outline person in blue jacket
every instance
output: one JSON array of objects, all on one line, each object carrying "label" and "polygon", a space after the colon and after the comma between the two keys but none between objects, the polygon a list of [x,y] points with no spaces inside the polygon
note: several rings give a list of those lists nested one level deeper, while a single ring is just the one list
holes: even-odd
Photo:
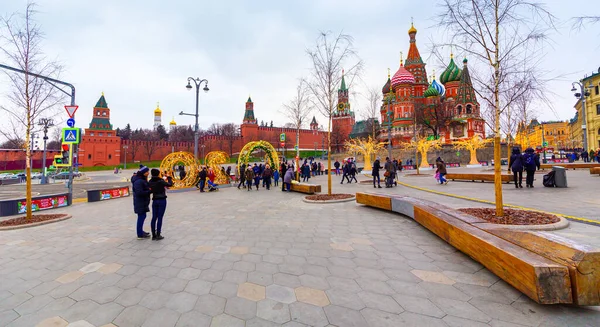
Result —
[{"label": "person in blue jacket", "polygon": [[540,170],[540,162],[539,157],[534,151],[531,147],[530,147],[525,150],[525,154],[523,154],[523,160],[524,168],[526,172],[526,187],[533,188],[534,176],[536,169]]},{"label": "person in blue jacket", "polygon": [[143,165],[132,180],[133,197],[134,211],[137,215],[137,221],[136,230],[138,239],[145,239],[150,237],[150,233],[143,231],[143,225],[147,215],[147,212],[149,212],[150,198],[151,191],[147,180],[149,173],[149,168]]},{"label": "person in blue jacket", "polygon": [[253,168],[254,176],[254,183],[257,191],[259,189],[261,177],[261,169],[255,163]]}]

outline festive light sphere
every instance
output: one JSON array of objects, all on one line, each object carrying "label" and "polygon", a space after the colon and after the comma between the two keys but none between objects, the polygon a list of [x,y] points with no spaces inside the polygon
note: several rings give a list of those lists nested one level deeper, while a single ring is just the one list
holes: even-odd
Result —
[{"label": "festive light sphere", "polygon": [[[198,179],[198,163],[193,154],[188,152],[175,152],[166,156],[161,162],[160,169],[163,174],[166,172],[170,174],[173,178],[173,185],[172,189],[177,189],[196,186]],[[180,171],[179,169],[182,165],[186,173],[183,179],[180,178]]]}]

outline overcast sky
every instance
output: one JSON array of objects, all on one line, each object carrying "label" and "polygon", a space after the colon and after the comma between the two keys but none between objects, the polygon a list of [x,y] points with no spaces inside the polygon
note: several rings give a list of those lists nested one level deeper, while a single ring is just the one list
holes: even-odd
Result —
[{"label": "overcast sky", "polygon": [[[91,119],[92,108],[103,91],[111,111],[111,121],[116,129],[129,123],[134,127],[152,128],[154,110],[158,101],[163,112],[163,124],[167,126],[173,115],[178,124],[193,124],[193,117],[176,115],[181,111],[191,112],[195,111],[195,93],[185,89],[187,76],[209,79],[210,93],[200,95],[200,124],[204,129],[212,123],[241,122],[247,97],[252,95],[256,118],[281,125],[289,121],[281,114],[281,105],[293,97],[298,79],[309,74],[310,63],[305,50],[313,46],[320,31],[344,32],[355,37],[355,45],[366,66],[362,83],[351,88],[356,94],[351,100],[358,119],[366,103],[363,95],[367,87],[381,88],[387,79],[387,67],[397,71],[400,51],[408,52],[408,31],[412,16],[418,30],[417,44],[431,76],[434,67],[438,76],[445,67],[429,56],[430,40],[439,38],[441,33],[435,27],[436,1],[374,0],[267,1],[119,0],[88,1],[74,0],[39,0],[37,18],[45,34],[43,49],[48,57],[59,59],[66,68],[61,77],[77,87],[77,126],[86,127]],[[554,111],[547,108],[537,108],[541,120],[566,120],[574,116],[574,98],[571,92],[571,82],[599,69],[600,25],[588,26],[583,31],[572,31],[569,20],[572,16],[598,14],[584,11],[594,1],[572,0],[546,0],[547,6],[560,20],[559,30],[552,35],[552,47],[543,61],[543,67],[552,76],[566,76],[550,84],[549,91],[556,94]],[[25,10],[26,0],[0,0],[0,15]],[[7,91],[4,75],[0,80],[0,103]],[[324,118],[315,113],[320,124],[324,124]]]}]

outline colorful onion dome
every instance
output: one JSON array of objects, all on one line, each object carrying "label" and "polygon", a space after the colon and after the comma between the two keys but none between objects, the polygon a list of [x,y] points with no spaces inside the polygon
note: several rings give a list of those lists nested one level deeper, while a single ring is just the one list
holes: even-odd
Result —
[{"label": "colorful onion dome", "polygon": [[409,35],[413,33],[417,34],[415,33],[417,33],[417,29],[414,26],[412,22],[411,23],[411,27],[408,31],[408,33]]},{"label": "colorful onion dome", "polygon": [[385,94],[389,93],[391,89],[391,79],[388,77],[387,81],[383,87],[382,89],[382,93]]},{"label": "colorful onion dome", "polygon": [[451,59],[449,64],[444,72],[440,75],[440,79],[441,83],[445,84],[449,82],[460,81],[462,70],[455,64],[452,53],[451,55]]},{"label": "colorful onion dome", "polygon": [[433,87],[433,84],[430,84],[430,85],[427,89],[423,94],[423,96],[427,98],[432,97],[438,96],[440,95],[436,88]]},{"label": "colorful onion dome", "polygon": [[414,84],[415,82],[415,76],[404,67],[402,57],[401,55],[400,66],[398,70],[394,75],[391,80],[391,85],[394,90],[398,85],[403,84]]},{"label": "colorful onion dome", "polygon": [[436,81],[434,76],[433,82],[432,80],[431,87],[433,87],[441,96],[445,95],[445,91],[446,91],[444,86]]}]

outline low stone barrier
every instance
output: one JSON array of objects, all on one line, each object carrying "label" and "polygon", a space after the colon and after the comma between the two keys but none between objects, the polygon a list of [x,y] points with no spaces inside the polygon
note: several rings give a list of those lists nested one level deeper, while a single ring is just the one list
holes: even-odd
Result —
[{"label": "low stone barrier", "polygon": [[357,203],[402,214],[411,218],[481,264],[511,285],[540,304],[573,303],[580,305],[600,305],[600,294],[597,289],[600,284],[600,249],[582,245],[576,242],[547,232],[504,229],[502,225],[494,225],[484,220],[432,202],[404,196],[397,196],[369,193],[356,193]]},{"label": "low stone barrier", "polygon": [[[32,197],[32,211],[34,212],[64,207],[68,206],[72,204],[72,199],[70,198],[68,193],[59,193],[57,194],[44,195]],[[26,212],[26,198],[18,198],[14,199],[0,200],[0,217],[21,214]]]},{"label": "low stone barrier", "polygon": [[[484,181],[494,182],[494,174],[480,174],[476,173],[472,174],[468,173],[450,173],[445,175],[446,179],[454,181],[456,180],[469,181],[473,182],[477,181],[486,182]],[[513,179],[513,175],[502,174],[501,177],[502,182],[506,183],[510,183]]]},{"label": "low stone barrier", "polygon": [[591,168],[590,169],[590,174],[600,174],[600,167],[593,167]]},{"label": "low stone barrier", "polygon": [[94,202],[130,196],[130,190],[129,186],[123,186],[121,187],[115,187],[111,188],[97,189],[87,190],[87,198],[88,202]]}]

